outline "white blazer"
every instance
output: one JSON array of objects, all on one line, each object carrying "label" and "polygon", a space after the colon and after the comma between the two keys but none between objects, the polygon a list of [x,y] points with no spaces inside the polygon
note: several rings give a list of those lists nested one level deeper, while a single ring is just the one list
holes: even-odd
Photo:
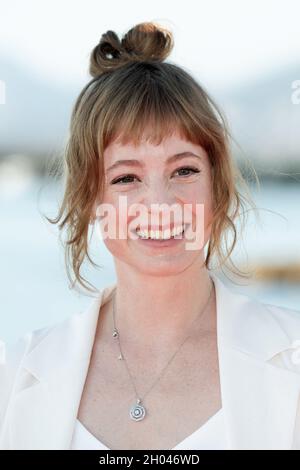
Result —
[{"label": "white blazer", "polygon": [[[224,412],[226,430],[231,449],[300,449],[300,311],[268,305],[232,291],[215,274],[211,274],[216,290],[217,320],[217,335],[222,404]],[[108,300],[116,287],[116,282],[102,289],[97,297],[93,298],[86,311],[77,313],[58,323],[29,333],[20,338],[13,346],[8,348],[6,364],[2,365],[0,371],[0,449],[70,449],[72,435],[91,354],[100,306]]]}]

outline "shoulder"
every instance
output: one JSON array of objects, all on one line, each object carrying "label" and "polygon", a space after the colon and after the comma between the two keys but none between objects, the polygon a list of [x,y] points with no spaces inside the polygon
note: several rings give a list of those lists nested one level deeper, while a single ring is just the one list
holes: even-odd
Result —
[{"label": "shoulder", "polygon": [[4,343],[4,359],[2,363],[4,370],[10,370],[18,366],[22,362],[22,358],[33,350],[48,334],[53,332],[62,325],[69,319],[60,321],[51,325],[29,331],[20,336],[15,342],[11,343]]},{"label": "shoulder", "polygon": [[21,363],[23,358],[34,345],[38,340],[38,338],[46,334],[49,328],[44,328],[30,331],[24,334],[18,338],[15,342],[11,343],[7,343],[3,342],[3,358],[0,369],[1,377],[1,381],[2,385],[5,384],[5,379],[3,382],[3,378],[8,379],[13,377],[13,375],[16,371]]},{"label": "shoulder", "polygon": [[87,306],[75,312],[66,318],[51,325],[29,331],[20,337],[13,344],[7,344],[3,343],[3,360],[0,364],[0,376],[1,384],[9,385],[18,371],[26,357],[41,354],[46,358],[51,354],[51,357],[59,355],[56,349],[59,348],[59,354],[63,351],[67,352],[70,349],[77,348],[82,343],[86,343],[90,336],[92,338],[96,327],[100,305],[109,297],[115,286],[114,284],[101,289],[96,297],[92,297],[87,304]]},{"label": "shoulder", "polygon": [[[266,303],[261,303],[260,315],[266,318],[267,322],[263,319],[260,320],[271,327],[264,330],[264,341],[270,343],[278,336],[279,339],[278,344],[278,352],[271,358],[271,362],[296,373],[300,375],[300,311],[289,308]],[[278,335],[278,331],[282,332],[279,337]],[[273,320],[271,325],[269,319]]]},{"label": "shoulder", "polygon": [[281,356],[281,363],[283,367],[287,366],[293,368],[296,372],[300,372],[299,367],[299,363],[294,363],[284,362],[283,359],[292,357],[295,350],[300,351],[300,312],[295,309],[279,306],[265,302],[250,295],[217,281],[216,285],[218,315],[219,317],[220,334],[226,343],[246,352],[255,357],[264,361],[278,361]]},{"label": "shoulder", "polygon": [[285,307],[282,307],[266,303],[262,303],[267,313],[273,317],[278,323],[286,332],[291,337],[297,336],[300,341],[300,310],[297,310]]},{"label": "shoulder", "polygon": [[272,324],[282,328],[288,335],[292,337],[298,334],[298,338],[300,339],[300,310],[275,305],[261,300],[244,293],[231,290],[230,294],[233,300],[231,304],[229,296],[223,296],[222,300],[230,302],[231,307],[238,307],[235,310],[237,314],[237,318],[241,321],[251,324],[253,320],[256,327],[260,323],[262,327],[265,324],[269,328]]},{"label": "shoulder", "polygon": [[[74,358],[79,354],[83,355],[88,354],[92,343],[97,321],[99,309],[102,297],[99,295],[88,303],[87,307],[70,315],[70,316],[51,325],[29,331],[18,338],[14,343],[6,344],[2,342],[3,348],[2,360],[0,364],[0,424],[7,408],[10,398],[14,393],[14,391],[22,379],[22,372],[30,366],[31,370],[40,371],[47,371],[50,367],[55,369],[64,367],[67,371]],[[111,292],[110,287],[106,292]]]},{"label": "shoulder", "polygon": [[[2,347],[2,354],[0,366],[0,382],[1,386],[0,401],[0,429],[11,394],[14,392],[15,385],[18,379],[19,372],[22,368],[23,362],[28,354],[35,349],[36,346],[51,333],[55,332],[56,328],[58,331],[60,326],[67,322],[67,320],[63,320],[52,325],[29,331],[20,336],[15,342],[7,343],[1,341]],[[78,313],[73,315],[73,316],[78,315]]]},{"label": "shoulder", "polygon": [[66,336],[75,322],[77,317],[82,316],[84,312],[78,312],[65,319],[59,321],[49,326],[31,330],[21,335],[14,343],[8,343],[2,342],[3,346],[3,360],[1,366],[2,375],[5,370],[6,375],[11,375],[22,363],[23,358],[28,354],[49,335],[59,335],[63,332]]}]

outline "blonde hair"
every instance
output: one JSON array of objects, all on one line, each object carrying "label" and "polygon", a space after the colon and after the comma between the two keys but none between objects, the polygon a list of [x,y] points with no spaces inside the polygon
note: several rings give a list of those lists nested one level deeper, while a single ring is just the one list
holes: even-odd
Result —
[{"label": "blonde hair", "polygon": [[[57,216],[53,219],[47,217],[48,222],[58,225],[60,232],[65,226],[68,238],[63,242],[67,272],[73,287],[76,282],[91,292],[91,284],[80,274],[83,261],[87,258],[92,265],[97,266],[89,255],[88,232],[95,201],[101,201],[104,181],[103,152],[113,140],[118,139],[122,143],[132,142],[137,145],[146,128],[150,130],[145,138],[158,145],[163,138],[172,134],[175,127],[184,138],[203,147],[208,155],[212,172],[212,195],[215,207],[212,227],[205,264],[208,269],[213,255],[217,255],[221,268],[228,259],[234,272],[244,276],[240,270],[236,269],[230,257],[237,240],[237,232],[235,221],[240,211],[250,199],[242,195],[237,187],[240,183],[247,191],[247,186],[230,153],[230,135],[224,114],[205,90],[191,75],[181,67],[165,60],[173,48],[173,37],[170,31],[154,23],[142,23],[133,27],[120,39],[114,31],[107,31],[91,52],[89,70],[92,78],[79,95],[72,110],[69,134],[60,169],[64,179],[64,195]],[[234,236],[231,245],[227,246],[229,232]],[[225,239],[225,251],[221,246]]]}]

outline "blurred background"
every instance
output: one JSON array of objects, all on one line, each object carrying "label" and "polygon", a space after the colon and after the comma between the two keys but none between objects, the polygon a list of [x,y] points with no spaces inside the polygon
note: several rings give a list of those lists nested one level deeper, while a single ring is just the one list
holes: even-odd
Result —
[{"label": "blurred background", "polygon": [[[230,281],[220,271],[220,277],[234,289],[265,302],[300,310],[300,3],[296,0],[192,1],[181,2],[152,0],[148,5],[135,0],[115,1],[111,6],[96,0],[62,1],[0,0],[0,209],[1,219],[0,242],[0,339],[11,343],[25,332],[54,323],[84,309],[91,301],[91,297],[69,289],[64,266],[64,255],[58,240],[58,230],[43,219],[42,215],[55,216],[63,191],[63,184],[49,175],[49,168],[55,160],[62,158],[62,151],[67,138],[69,121],[72,106],[82,88],[90,79],[88,72],[89,54],[104,32],[111,29],[122,35],[135,24],[144,21],[155,21],[171,29],[174,35],[175,46],[169,60],[181,65],[199,81],[221,107],[227,117],[234,139],[232,153],[242,171],[249,179],[252,196],[259,210],[260,224],[251,212],[243,235],[231,257],[239,268],[253,268],[253,275],[246,281]],[[111,255],[98,240],[93,239],[91,252],[94,260],[102,267],[97,270],[86,264],[83,271],[95,287],[100,288],[116,281]],[[249,172],[249,163],[259,176],[259,187]]]}]

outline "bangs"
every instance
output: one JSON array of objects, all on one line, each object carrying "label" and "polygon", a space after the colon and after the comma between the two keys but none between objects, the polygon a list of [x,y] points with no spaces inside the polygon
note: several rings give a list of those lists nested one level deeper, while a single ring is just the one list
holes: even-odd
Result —
[{"label": "bangs", "polygon": [[110,104],[107,108],[107,112],[105,118],[105,123],[102,128],[102,141],[103,149],[107,147],[113,141],[123,145],[130,143],[137,146],[143,141],[147,141],[154,145],[158,145],[166,138],[171,136],[175,133],[183,139],[202,146],[207,150],[210,146],[211,141],[210,136],[207,131],[207,125],[201,122],[201,112],[199,106],[199,114],[191,112],[192,107],[190,103],[186,102],[181,98],[179,101],[168,88],[156,83],[147,81],[139,86],[135,86],[134,91],[129,86],[125,92],[118,94],[110,98]]}]

